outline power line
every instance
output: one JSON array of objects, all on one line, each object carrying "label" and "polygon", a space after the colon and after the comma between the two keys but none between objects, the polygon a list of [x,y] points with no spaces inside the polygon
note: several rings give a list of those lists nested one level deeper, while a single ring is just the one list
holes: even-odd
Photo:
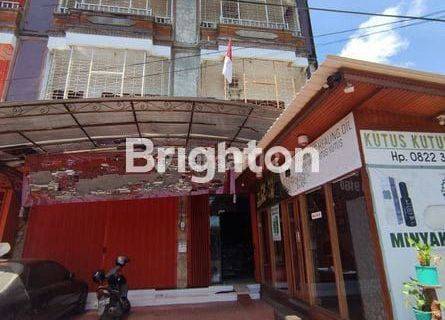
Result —
[{"label": "power line", "polygon": [[[396,24],[405,22],[411,19],[404,19],[396,21],[380,24],[363,27],[359,27],[355,28],[342,30],[328,33],[314,35],[313,38],[318,38],[357,31],[367,29],[375,28],[383,26]],[[172,59],[159,59],[151,61],[147,61],[139,63],[130,64],[125,67],[128,67],[143,65],[147,65],[159,62],[170,62],[179,60],[210,55],[216,55],[220,53],[224,53],[226,50],[217,50],[217,51],[206,53],[201,53],[192,55],[184,56]],[[30,76],[28,77],[12,78],[6,79],[7,82],[14,81],[26,80],[30,80],[40,78],[40,76]],[[318,46],[322,45],[322,46],[346,41],[353,38],[346,38],[326,43],[318,44]],[[234,51],[250,49],[254,48],[263,48],[261,47],[249,46],[251,47],[243,47],[233,48]],[[438,10],[440,11],[433,12],[423,16],[426,17],[445,12],[445,10]],[[367,35],[363,35],[357,38],[367,37]],[[109,67],[104,70],[115,68],[113,67]],[[225,0],[229,1],[237,2],[233,0]],[[282,5],[277,4],[278,7]],[[376,33],[372,33],[368,35],[375,34]]]},{"label": "power line", "polygon": [[[416,22],[396,27],[378,31],[365,34],[352,37],[344,38],[332,41],[317,44],[317,46],[324,46],[347,41],[355,39],[366,38],[373,35],[392,31],[404,28],[422,24],[428,23],[428,21],[423,21],[419,22]],[[445,16],[439,16],[441,17],[445,17]]]},{"label": "power line", "polygon": [[[324,46],[332,44],[352,40],[350,39],[364,38],[376,34],[394,30],[423,23],[436,21],[445,22],[445,20],[434,18],[428,18],[429,16],[444,12],[445,10],[437,11],[421,17],[409,16],[390,15],[352,11],[322,8],[314,8],[311,7],[307,8],[298,8],[303,9],[324,11],[346,13],[350,13],[374,15],[389,17],[393,18],[398,17],[405,18],[402,20],[370,26],[361,27],[316,35],[313,37],[315,38],[335,35],[366,29],[373,28],[400,23],[412,20],[423,20],[422,22],[410,24],[398,27],[371,33],[354,37],[345,38],[329,42],[319,44],[316,46]],[[176,59],[160,59],[152,61],[147,61],[140,63],[130,64],[126,66],[128,67],[140,65],[147,65],[158,62],[177,61],[177,60],[216,54],[222,53],[226,50],[220,50],[203,54],[203,53],[175,58]],[[40,78],[40,76],[35,76],[31,77],[26,77],[5,79],[7,81],[11,81],[28,80]],[[244,0],[225,0],[227,1],[243,3],[249,3],[259,5],[262,3]],[[243,50],[255,48],[263,48],[261,47],[249,47],[234,48],[233,50]],[[175,72],[187,71],[195,69],[201,69],[199,68],[188,68],[184,70],[176,70]],[[146,77],[162,74],[167,74],[171,72],[164,72],[160,73],[146,75]],[[275,4],[265,4],[269,6],[285,6],[287,5]],[[253,56],[252,59],[256,59]]]},{"label": "power line", "polygon": [[316,11],[337,13],[358,15],[375,16],[391,18],[400,18],[412,20],[420,20],[434,22],[445,22],[445,20],[436,18],[431,18],[423,16],[398,15],[393,14],[389,14],[370,12],[350,10],[345,10],[329,8],[315,7],[301,7],[288,5],[267,3],[261,3],[253,1],[245,0],[225,0],[223,1],[232,2],[250,4],[269,6],[288,7],[295,8],[299,10],[303,10]]},{"label": "power line", "polygon": [[[130,77],[124,78],[127,80],[139,79],[151,77],[161,75],[170,74],[170,72],[174,74],[176,73],[189,71],[200,70],[211,67],[221,66],[221,62],[219,61],[212,64],[208,64],[204,66],[195,67],[187,68],[176,70],[165,72],[161,72],[148,74],[144,76]],[[324,43],[317,45],[322,46],[329,45],[334,43],[348,41],[352,39],[364,38],[376,34],[388,32],[398,29],[426,23],[430,21],[424,21],[420,22],[417,22],[397,27],[370,33],[354,37],[351,37],[338,40]],[[250,48],[234,48],[237,49],[252,49]],[[250,58],[255,60],[255,57]],[[223,50],[218,52],[225,52]],[[175,59],[170,59],[173,60]]]},{"label": "power line", "polygon": [[[412,21],[409,19],[401,19],[403,20],[399,20],[386,23],[379,24],[368,26],[354,28],[337,31],[316,35],[314,35],[314,38],[318,38],[335,35],[353,32],[366,29],[370,29],[389,25],[397,24],[405,22]],[[424,16],[426,17],[434,15],[445,12],[445,10],[438,10],[440,11],[433,12],[426,15]],[[444,16],[440,16],[439,18],[443,17]]]}]

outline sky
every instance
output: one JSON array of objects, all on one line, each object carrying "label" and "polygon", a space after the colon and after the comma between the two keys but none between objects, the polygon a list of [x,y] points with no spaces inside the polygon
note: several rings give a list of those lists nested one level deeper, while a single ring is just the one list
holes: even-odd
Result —
[{"label": "sky", "polygon": [[[340,55],[353,58],[438,73],[445,74],[445,23],[439,22],[432,22],[412,21],[393,24],[388,24],[402,19],[397,18],[375,17],[337,13],[324,12],[311,10],[311,16],[319,63],[325,60],[326,55]],[[309,0],[309,7],[317,7],[381,13],[400,15],[421,16],[426,16],[445,19],[445,0],[397,0],[393,1],[385,0]],[[329,36],[322,36],[328,33],[355,28],[363,28],[357,31]],[[366,37],[359,37],[370,33],[376,33]],[[406,26],[413,23],[417,24],[412,26]]]}]

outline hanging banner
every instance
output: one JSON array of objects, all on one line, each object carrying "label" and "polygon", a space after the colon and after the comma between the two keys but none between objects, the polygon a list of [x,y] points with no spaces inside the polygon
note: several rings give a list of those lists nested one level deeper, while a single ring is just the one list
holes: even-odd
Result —
[{"label": "hanging banner", "polygon": [[[430,244],[436,253],[445,258],[445,163],[442,159],[445,155],[445,134],[375,131],[361,131],[361,135],[367,168],[369,174],[375,215],[394,312],[394,318],[402,320],[413,318],[412,310],[406,306],[402,292],[403,282],[415,278],[416,252],[408,243],[409,237]],[[439,271],[441,283],[445,283],[445,264],[443,260],[439,266]],[[440,301],[445,298],[445,292],[442,288],[438,292]]]},{"label": "hanging banner", "polygon": [[311,144],[308,146],[316,149],[319,153],[319,172],[312,172],[311,167],[311,161],[304,161],[302,172],[288,172],[280,175],[281,181],[290,196],[294,196],[321,185],[359,168],[362,166],[361,162],[358,142],[353,114],[350,113]]}]

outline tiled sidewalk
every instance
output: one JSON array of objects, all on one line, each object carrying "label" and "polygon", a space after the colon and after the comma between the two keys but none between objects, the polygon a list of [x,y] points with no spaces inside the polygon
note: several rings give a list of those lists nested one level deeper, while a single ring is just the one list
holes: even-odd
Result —
[{"label": "tiled sidewalk", "polygon": [[[274,311],[272,307],[263,301],[246,301],[213,303],[193,305],[166,306],[156,307],[134,308],[127,319],[132,320],[140,319],[149,320],[238,320],[274,320]],[[99,318],[94,312],[90,311],[84,315],[73,318],[76,320],[91,320]]]}]

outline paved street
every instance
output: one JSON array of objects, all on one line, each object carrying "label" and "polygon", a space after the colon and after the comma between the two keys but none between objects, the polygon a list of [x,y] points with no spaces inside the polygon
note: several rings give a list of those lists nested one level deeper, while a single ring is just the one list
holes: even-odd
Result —
[{"label": "paved street", "polygon": [[[234,302],[214,303],[193,305],[175,306],[147,307],[143,308],[133,308],[131,315],[126,319],[163,320],[193,320],[197,319],[204,320],[274,320],[274,309],[266,303],[261,301],[251,301],[239,302]],[[84,315],[73,318],[76,320],[90,320],[97,319],[97,315],[92,310]]]}]

